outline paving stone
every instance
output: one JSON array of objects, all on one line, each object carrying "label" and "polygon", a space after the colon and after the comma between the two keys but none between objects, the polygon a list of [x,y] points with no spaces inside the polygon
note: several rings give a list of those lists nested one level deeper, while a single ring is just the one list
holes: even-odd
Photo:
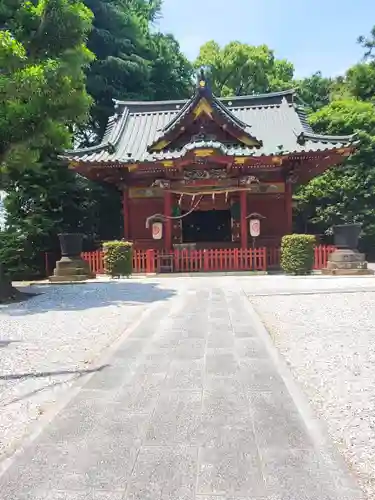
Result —
[{"label": "paving stone", "polygon": [[258,496],[265,495],[266,492],[261,470],[259,458],[255,450],[249,450],[217,448],[200,448],[199,453],[197,493],[202,495],[229,494],[235,496]]},{"label": "paving stone", "polygon": [[232,348],[234,345],[234,336],[230,333],[232,332],[218,330],[220,331],[214,331],[208,336],[207,343],[208,348]]},{"label": "paving stone", "polygon": [[165,387],[167,391],[182,390],[202,390],[204,381],[204,359],[196,359],[186,361],[182,360],[172,362],[165,383]]},{"label": "paving stone", "polygon": [[249,337],[251,338],[236,338],[235,343],[235,351],[237,355],[241,358],[249,358],[264,359],[268,359],[268,354],[266,349],[263,343],[260,339]]},{"label": "paving stone", "polygon": [[257,447],[253,430],[253,424],[251,415],[246,414],[224,415],[203,415],[202,417],[197,440],[201,446],[206,448],[211,447],[217,448],[234,449],[248,449],[255,452]]},{"label": "paving stone", "polygon": [[215,354],[206,356],[206,372],[208,376],[227,376],[234,375],[239,369],[239,365],[234,355],[230,353],[226,354]]},{"label": "paving stone", "polygon": [[141,448],[135,467],[131,476],[126,494],[126,500],[192,500],[195,496],[197,459],[198,452],[197,448],[191,447],[168,446],[162,447],[152,446]]},{"label": "paving stone", "polygon": [[121,404],[123,408],[131,413],[148,413],[152,412],[159,397],[162,386],[165,380],[165,374],[155,373],[151,374],[139,374],[131,379],[128,383],[124,384],[116,394],[115,401]]},{"label": "paving stone", "polygon": [[161,396],[156,407],[147,430],[145,445],[149,445],[154,444],[158,445],[179,443],[187,445],[194,444],[201,418],[202,396],[202,392],[182,391],[184,392],[167,394]]},{"label": "paving stone", "polygon": [[179,342],[176,348],[175,355],[175,360],[179,359],[183,360],[192,359],[200,359],[204,357],[206,343],[204,339],[189,339],[187,340],[183,340]]},{"label": "paving stone", "polygon": [[221,496],[213,495],[208,495],[210,496],[204,495],[196,495],[195,500],[272,500],[263,496],[261,497],[250,496],[252,497],[245,497],[241,496],[241,497],[236,496],[236,498],[225,495],[219,495]]},{"label": "paving stone", "polygon": [[240,414],[249,414],[249,401],[242,389],[239,382],[228,377],[229,378],[221,378],[217,380],[213,379],[207,379],[203,395],[203,413],[204,413],[210,416],[222,416]]},{"label": "paving stone", "polygon": [[126,362],[139,357],[148,344],[146,340],[140,339],[131,339],[125,341],[121,346],[114,354],[111,360],[111,364],[116,364],[121,361]]},{"label": "paving stone", "polygon": [[112,491],[104,491],[106,492],[91,491],[85,492],[73,491],[51,490],[42,500],[123,500],[124,496],[124,493]]},{"label": "paving stone", "polygon": [[107,413],[110,413],[114,403],[108,398],[97,398],[98,391],[81,391],[56,417],[48,427],[44,430],[39,439],[39,443],[49,445],[54,443],[58,445],[66,442],[83,444],[91,440],[95,428],[99,420],[106,418]]},{"label": "paving stone", "polygon": [[135,375],[150,374],[162,374],[166,375],[169,369],[172,360],[172,356],[169,350],[165,352],[161,352],[148,355],[141,358],[134,369]]},{"label": "paving stone", "polygon": [[268,392],[266,393],[256,393],[250,394],[250,409],[253,419],[255,433],[259,448],[261,451],[265,448],[274,448],[284,449],[285,447],[298,448],[309,448],[311,445],[311,440],[305,425],[300,416],[289,395],[284,393],[278,394]]},{"label": "paving stone", "polygon": [[329,474],[326,465],[314,448],[310,448],[306,450],[287,448],[286,449],[274,450],[266,449],[261,452],[261,457],[265,482],[269,493],[271,497],[283,499],[324,500],[341,500],[340,492],[335,487]]},{"label": "paving stone", "polygon": [[103,391],[120,388],[127,379],[131,376],[133,372],[134,364],[128,364],[128,363],[124,366],[120,366],[112,367],[110,366],[105,368],[99,373],[94,374],[87,384],[85,384],[85,389],[103,390]]},{"label": "paving stone", "polygon": [[246,358],[242,358],[240,362],[240,368],[238,373],[238,377],[246,389],[252,391],[270,392],[268,391],[282,392],[286,390],[285,384],[276,369],[270,358],[266,359]]},{"label": "paving stone", "polygon": [[109,407],[105,415],[99,415],[91,436],[91,439],[97,439],[99,443],[102,438],[106,440],[120,441],[134,447],[140,447],[146,435],[146,431],[150,420],[150,415],[137,413],[132,414],[125,410],[121,404],[114,404]]}]

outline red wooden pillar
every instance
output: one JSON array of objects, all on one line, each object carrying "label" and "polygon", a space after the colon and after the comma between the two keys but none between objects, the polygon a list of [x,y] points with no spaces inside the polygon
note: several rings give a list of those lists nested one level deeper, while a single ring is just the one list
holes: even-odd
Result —
[{"label": "red wooden pillar", "polygon": [[286,234],[292,234],[293,230],[293,210],[292,189],[292,184],[291,182],[287,180],[285,184],[285,201],[286,223]]},{"label": "red wooden pillar", "polygon": [[240,224],[241,244],[241,248],[243,249],[247,249],[248,245],[248,222],[246,218],[247,216],[247,190],[246,192],[245,190],[240,192]]},{"label": "red wooden pillar", "polygon": [[130,236],[129,226],[129,205],[128,192],[127,188],[124,188],[122,192],[122,199],[123,217],[124,237],[125,240],[129,240]]},{"label": "red wooden pillar", "polygon": [[[170,252],[172,249],[172,219],[166,219],[164,226],[164,247],[167,252]],[[171,217],[172,207],[172,193],[164,190],[164,215],[167,217]]]}]

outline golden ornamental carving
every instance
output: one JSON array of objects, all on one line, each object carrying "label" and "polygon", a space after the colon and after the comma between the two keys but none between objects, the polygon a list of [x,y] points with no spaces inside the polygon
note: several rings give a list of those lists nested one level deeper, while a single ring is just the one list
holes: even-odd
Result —
[{"label": "golden ornamental carving", "polygon": [[202,114],[204,113],[208,115],[211,119],[212,117],[213,108],[205,98],[202,98],[193,110],[193,113],[195,117],[196,118]]},{"label": "golden ornamental carving", "polygon": [[198,157],[208,157],[213,155],[214,154],[214,150],[212,149],[197,149],[195,150],[194,151],[194,155]]},{"label": "golden ornamental carving", "polygon": [[167,160],[169,161],[163,161],[162,163],[165,168],[169,168],[174,166],[174,162],[171,160]]},{"label": "golden ornamental carving", "polygon": [[235,157],[234,163],[237,165],[244,165],[246,161],[246,158],[244,157],[237,157],[236,159]]}]

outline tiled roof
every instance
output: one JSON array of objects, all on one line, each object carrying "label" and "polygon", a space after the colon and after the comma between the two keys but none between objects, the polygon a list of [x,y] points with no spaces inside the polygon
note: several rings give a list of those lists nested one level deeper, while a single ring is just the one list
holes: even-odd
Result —
[{"label": "tiled roof", "polygon": [[192,101],[161,101],[153,102],[115,101],[115,115],[110,118],[102,143],[98,146],[67,152],[65,157],[73,161],[90,162],[121,162],[130,163],[142,161],[153,161],[179,157],[190,149],[207,147],[221,150],[224,154],[240,156],[254,155],[254,156],[324,151],[349,146],[353,141],[353,136],[327,136],[314,134],[308,123],[303,109],[294,103],[294,90],[275,93],[219,99],[220,105],[230,113],[238,122],[246,125],[246,130],[254,137],[262,141],[262,146],[258,148],[218,143],[213,144],[191,143],[178,150],[165,150],[161,152],[148,152],[148,147],[161,137],[183,110],[188,108]]}]

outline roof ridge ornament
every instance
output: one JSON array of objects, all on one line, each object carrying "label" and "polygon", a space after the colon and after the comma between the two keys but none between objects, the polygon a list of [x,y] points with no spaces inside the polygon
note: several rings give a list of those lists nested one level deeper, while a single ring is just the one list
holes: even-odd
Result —
[{"label": "roof ridge ornament", "polygon": [[202,66],[199,70],[197,74],[197,90],[200,95],[209,98],[212,96],[212,92],[210,87],[208,77],[207,79],[208,68]]}]

